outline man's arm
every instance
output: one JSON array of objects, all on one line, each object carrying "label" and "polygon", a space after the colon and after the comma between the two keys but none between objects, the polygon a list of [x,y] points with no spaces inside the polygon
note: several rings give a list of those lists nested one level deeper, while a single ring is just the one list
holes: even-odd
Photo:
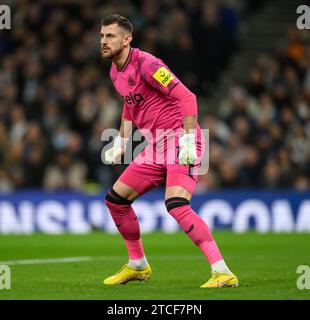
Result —
[{"label": "man's arm", "polygon": [[179,154],[179,159],[181,164],[188,165],[194,164],[195,160],[197,159],[196,144],[196,138],[197,116],[198,116],[197,109],[197,100],[195,95],[180,82],[170,91],[170,96],[178,100],[179,102],[183,118],[183,127],[184,131],[183,135],[179,139],[179,144],[181,148]]},{"label": "man's arm", "polygon": [[173,97],[179,102],[183,118],[183,125],[184,133],[179,139],[180,150],[179,155],[180,164],[189,165],[193,164],[197,158],[196,147],[197,108],[197,100],[195,94],[185,87],[182,83],[162,61],[156,58],[154,59],[146,59],[141,67],[142,74],[145,80],[164,95]]},{"label": "man's arm", "polygon": [[134,121],[129,120],[126,118],[122,117],[121,119],[121,123],[120,127],[119,132],[120,137],[125,139],[129,138],[130,135],[135,126],[133,122]]},{"label": "man's arm", "polygon": [[197,121],[197,101],[196,97],[172,72],[160,59],[155,58],[153,59],[145,59],[141,66],[142,76],[150,85],[163,94],[167,96],[170,96],[178,100],[181,107],[181,111],[183,116],[183,127],[186,134],[191,129],[196,129]]},{"label": "man's arm", "polygon": [[183,133],[188,133],[192,129],[196,129],[197,123],[197,100],[195,94],[193,93],[185,86],[180,82],[171,90],[171,91],[169,95],[174,98],[178,100],[180,104],[181,110],[183,117],[183,127],[185,132]]},{"label": "man's arm", "polygon": [[118,162],[121,158],[124,153],[125,153],[127,144],[129,140],[129,137],[135,125],[134,125],[133,121],[127,119],[122,116],[121,121],[121,123],[119,131],[119,135],[115,137],[113,147],[109,149],[105,152],[105,157],[107,162],[112,165]]}]

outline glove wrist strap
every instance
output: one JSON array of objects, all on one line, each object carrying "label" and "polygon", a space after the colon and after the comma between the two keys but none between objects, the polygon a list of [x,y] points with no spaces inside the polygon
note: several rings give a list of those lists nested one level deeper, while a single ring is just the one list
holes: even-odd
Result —
[{"label": "glove wrist strap", "polygon": [[124,149],[125,151],[126,147],[126,146],[129,140],[129,138],[124,138],[118,135],[118,136],[115,137],[114,143],[114,147],[118,147]]},{"label": "glove wrist strap", "polygon": [[183,136],[179,138],[183,138],[181,139],[182,143],[183,144],[195,143],[195,134],[193,133],[186,133],[188,134],[183,134]]}]

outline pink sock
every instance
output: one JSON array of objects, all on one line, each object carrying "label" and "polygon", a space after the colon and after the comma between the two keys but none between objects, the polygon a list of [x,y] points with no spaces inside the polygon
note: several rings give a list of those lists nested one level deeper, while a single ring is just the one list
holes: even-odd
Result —
[{"label": "pink sock", "polygon": [[129,258],[134,260],[142,258],[144,255],[144,253],[141,239],[137,240],[125,240],[125,241],[129,255]]},{"label": "pink sock", "polygon": [[184,205],[171,209],[169,212],[176,220],[181,227],[190,238],[200,249],[206,257],[211,265],[216,262],[223,259],[221,254],[211,234],[210,230],[207,225],[192,209],[189,205]]},{"label": "pink sock", "polygon": [[140,229],[137,217],[131,205],[127,204],[116,204],[109,201],[105,199],[105,203],[109,209],[116,226],[121,234],[125,242],[128,251],[129,259],[139,259],[144,256],[144,252],[141,239],[140,238]]},{"label": "pink sock", "polygon": [[203,243],[199,246],[201,250],[207,258],[210,264],[211,265],[218,261],[223,259],[218,247],[215,241],[214,240],[212,241],[207,241]]}]

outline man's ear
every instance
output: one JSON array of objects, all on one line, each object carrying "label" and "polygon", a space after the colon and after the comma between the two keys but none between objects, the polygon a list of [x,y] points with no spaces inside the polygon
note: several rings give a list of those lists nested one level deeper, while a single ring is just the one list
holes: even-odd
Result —
[{"label": "man's ear", "polygon": [[131,43],[132,39],[132,35],[131,34],[127,34],[124,38],[124,46],[127,46]]}]

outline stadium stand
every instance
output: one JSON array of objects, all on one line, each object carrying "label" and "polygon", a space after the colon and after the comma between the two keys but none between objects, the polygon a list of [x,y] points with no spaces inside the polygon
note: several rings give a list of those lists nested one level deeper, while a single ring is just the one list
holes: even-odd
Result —
[{"label": "stadium stand", "polygon": [[[118,128],[122,102],[116,95],[109,80],[109,65],[101,60],[99,46],[99,31],[101,18],[109,13],[117,12],[129,17],[135,26],[135,39],[133,45],[155,54],[164,60],[181,80],[200,98],[207,98],[221,80],[232,57],[242,51],[238,38],[240,27],[250,18],[255,20],[256,14],[263,8],[266,1],[222,1],[206,2],[197,0],[167,1],[106,1],[84,1],[79,3],[67,1],[41,1],[37,3],[25,0],[11,2],[13,18],[12,30],[0,33],[0,192],[30,188],[43,188],[49,190],[84,189],[87,184],[94,183],[103,188],[109,188],[125,166],[107,167],[100,162],[102,146],[101,133],[105,128]],[[247,71],[247,81],[235,81],[228,89],[212,112],[200,105],[200,125],[210,129],[210,169],[208,175],[200,176],[196,192],[222,188],[292,188],[303,190],[310,188],[310,41],[309,34],[297,32],[294,24],[287,32],[283,29],[283,42],[280,48],[264,54],[257,52],[256,60]]]}]

